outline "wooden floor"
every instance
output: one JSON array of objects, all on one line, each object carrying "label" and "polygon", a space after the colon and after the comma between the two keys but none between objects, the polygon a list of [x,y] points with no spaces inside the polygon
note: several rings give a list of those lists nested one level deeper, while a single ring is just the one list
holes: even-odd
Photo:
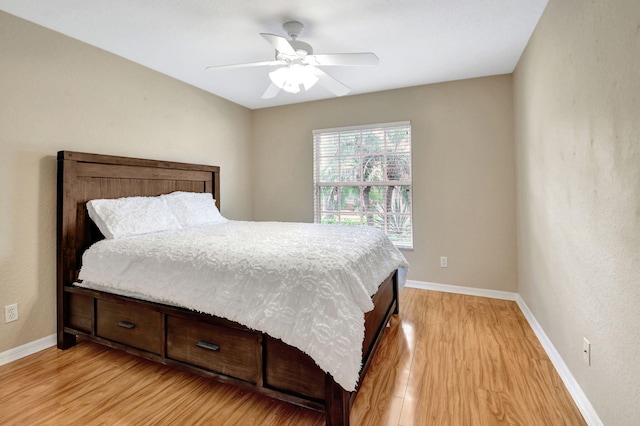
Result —
[{"label": "wooden floor", "polygon": [[[401,315],[392,320],[355,403],[351,418],[352,425],[585,425],[584,421],[530,327],[514,302],[406,288],[401,297]],[[0,425],[163,425],[323,425],[323,413],[300,408],[159,365],[88,342],[84,342],[69,350],[62,351],[52,348],[0,367]]]}]

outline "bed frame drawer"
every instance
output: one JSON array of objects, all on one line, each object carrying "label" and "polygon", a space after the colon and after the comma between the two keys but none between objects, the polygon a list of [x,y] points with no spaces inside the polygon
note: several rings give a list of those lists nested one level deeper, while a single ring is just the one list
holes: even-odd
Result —
[{"label": "bed frame drawer", "polygon": [[167,357],[229,376],[241,379],[255,384],[261,379],[261,341],[262,337],[261,333],[230,328],[196,321],[180,317],[167,316]]},{"label": "bed frame drawer", "polygon": [[123,304],[97,299],[97,325],[96,334],[100,337],[157,354],[162,354],[163,340],[162,313],[150,309],[141,307],[132,308],[130,304]]},{"label": "bed frame drawer", "polygon": [[70,326],[78,330],[88,333],[90,333],[93,328],[94,308],[94,298],[77,294],[68,294],[68,322]]},{"label": "bed frame drawer", "polygon": [[265,339],[265,385],[271,388],[286,391],[290,393],[303,395],[314,399],[321,400],[325,399],[325,374],[317,365],[314,360],[304,353],[282,342],[281,340],[266,336]]}]

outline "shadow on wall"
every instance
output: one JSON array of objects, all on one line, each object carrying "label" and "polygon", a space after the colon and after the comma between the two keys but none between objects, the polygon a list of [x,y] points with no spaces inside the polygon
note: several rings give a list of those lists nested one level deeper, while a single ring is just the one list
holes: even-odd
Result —
[{"label": "shadow on wall", "polygon": [[56,295],[56,244],[57,238],[56,234],[57,216],[57,155],[48,155],[41,158],[39,164],[39,175],[37,205],[37,271],[36,296],[34,302],[31,306],[35,312],[45,312],[51,315],[44,318],[29,315],[29,319],[33,317],[44,322],[45,326],[49,324],[50,330],[43,329],[43,336],[34,336],[35,338],[45,336],[55,332]]}]

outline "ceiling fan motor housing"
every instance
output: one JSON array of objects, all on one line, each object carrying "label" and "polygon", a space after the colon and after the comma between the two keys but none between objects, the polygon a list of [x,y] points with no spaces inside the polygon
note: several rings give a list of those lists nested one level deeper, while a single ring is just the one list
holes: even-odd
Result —
[{"label": "ceiling fan motor housing", "polygon": [[288,36],[295,40],[304,29],[304,25],[301,22],[297,21],[288,21],[283,24],[283,28]]},{"label": "ceiling fan motor housing", "polygon": [[313,48],[307,43],[297,40],[297,38],[304,29],[304,25],[298,21],[288,21],[283,24],[283,28],[290,38],[289,43],[300,57],[313,54]]}]

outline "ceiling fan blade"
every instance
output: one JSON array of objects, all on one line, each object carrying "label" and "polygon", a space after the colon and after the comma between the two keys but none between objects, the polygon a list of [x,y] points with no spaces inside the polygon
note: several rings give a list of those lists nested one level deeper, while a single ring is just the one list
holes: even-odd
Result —
[{"label": "ceiling fan blade", "polygon": [[272,83],[271,83],[262,96],[263,99],[269,99],[274,97],[279,93],[280,89],[279,87]]},{"label": "ceiling fan blade", "polygon": [[327,54],[313,55],[307,55],[309,62],[315,61],[314,65],[327,66],[370,66],[379,64],[379,58],[374,53],[366,52],[364,53]]},{"label": "ceiling fan blade", "polygon": [[350,92],[350,88],[349,88],[319,68],[311,67],[313,74],[319,79],[318,82],[327,89],[337,96],[342,96],[347,94]]},{"label": "ceiling fan blade", "polygon": [[283,53],[289,55],[296,55],[295,49],[291,45],[287,39],[283,37],[271,34],[265,33],[260,33],[261,36],[275,48],[278,52]]},{"label": "ceiling fan blade", "polygon": [[270,66],[277,66],[286,65],[286,61],[262,61],[264,62],[244,63],[238,64],[222,65],[218,65],[208,66],[204,69],[222,69],[245,68],[249,67]]}]

